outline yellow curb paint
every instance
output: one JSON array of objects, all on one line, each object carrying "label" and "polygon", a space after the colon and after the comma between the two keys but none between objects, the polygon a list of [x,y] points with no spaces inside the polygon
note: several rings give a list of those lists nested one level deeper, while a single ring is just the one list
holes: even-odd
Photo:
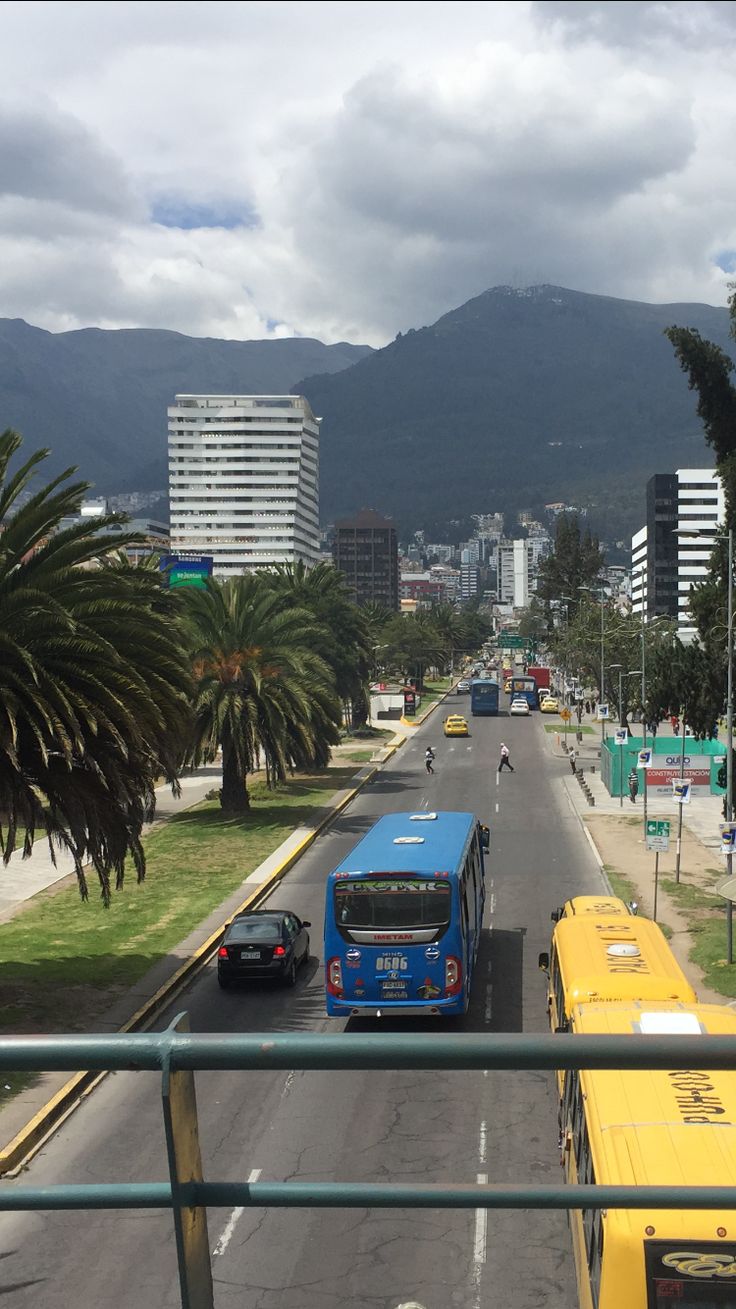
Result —
[{"label": "yellow curb paint", "polygon": [[[183,987],[207,961],[219,944],[232,917],[250,907],[264,897],[296,862],[334,818],[342,812],[379,771],[375,766],[333,806],[327,815],[313,828],[269,875],[227,918],[171,977],[117,1030],[122,1033],[144,1030],[152,1024],[161,1008],[173,1000]],[[106,1071],[76,1073],[24,1126],[0,1152],[0,1178],[18,1168],[69,1115],[90,1092],[108,1075]]]}]

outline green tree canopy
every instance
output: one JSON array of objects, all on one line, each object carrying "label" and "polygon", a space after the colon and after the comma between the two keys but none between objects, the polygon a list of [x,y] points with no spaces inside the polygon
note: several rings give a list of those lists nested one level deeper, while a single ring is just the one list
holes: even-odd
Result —
[{"label": "green tree canopy", "polygon": [[330,746],[338,742],[341,713],[332,670],[315,649],[323,635],[309,610],[285,605],[281,594],[263,574],[235,577],[223,583],[210,579],[205,590],[188,589],[180,593],[187,612],[190,647],[196,690],[194,711],[195,723],[191,755],[194,765],[213,759],[221,747],[223,764],[222,809],[229,814],[245,814],[250,806],[246,780],[263,754],[271,781],[281,781],[291,768],[324,767],[329,760]]},{"label": "green tree canopy", "polygon": [[552,601],[559,601],[565,596],[570,615],[574,616],[580,602],[580,588],[595,585],[604,562],[604,555],[597,540],[587,528],[582,533],[577,515],[564,513],[558,518],[553,549],[549,556],[541,561],[539,566],[537,596],[548,608]]},{"label": "green tree canopy", "polygon": [[142,540],[129,531],[100,536],[101,529],[127,521],[122,515],[107,515],[63,527],[63,520],[76,517],[89,484],[70,481],[71,468],[29,495],[34,474],[49,452],[39,449],[12,474],[9,465],[23,443],[17,433],[9,430],[0,435],[0,844],[6,864],[19,841],[28,854],[36,833],[46,833],[52,850],[62,846],[72,854],[82,897],[87,897],[86,864],[93,866],[106,904],[113,884],[120,888],[128,858],[142,880],[146,869],[140,830],[154,812],[154,782],[164,775],[175,787],[188,736],[191,686],[181,627],[173,600],[162,592],[158,575],[145,569],[102,568],[102,563],[123,545]]}]

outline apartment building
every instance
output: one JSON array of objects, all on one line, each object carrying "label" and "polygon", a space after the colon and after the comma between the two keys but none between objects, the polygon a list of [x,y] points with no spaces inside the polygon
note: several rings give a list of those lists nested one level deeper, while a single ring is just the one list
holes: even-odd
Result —
[{"label": "apartment building", "polygon": [[168,410],[169,489],[172,552],[212,556],[215,576],[226,577],[289,562],[316,563],[320,554],[319,511],[319,419],[314,416],[306,398],[298,396],[224,395],[180,395]]},{"label": "apartment building", "polygon": [[394,610],[399,610],[398,538],[393,522],[371,509],[363,509],[355,517],[336,521],[333,554],[334,564],[344,575],[355,602],[361,604],[374,601]]}]

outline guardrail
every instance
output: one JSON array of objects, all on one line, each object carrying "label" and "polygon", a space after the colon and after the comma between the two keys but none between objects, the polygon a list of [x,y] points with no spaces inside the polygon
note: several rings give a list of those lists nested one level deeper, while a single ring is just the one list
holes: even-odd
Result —
[{"label": "guardrail", "polygon": [[736,1209],[736,1186],[694,1187],[567,1185],[416,1185],[386,1183],[205,1182],[201,1166],[194,1070],[421,1070],[664,1069],[680,1067],[734,1070],[734,1038],[727,1036],[607,1036],[499,1034],[437,1035],[406,1033],[398,1046],[393,1035],[307,1034],[191,1035],[187,1015],[181,1014],[161,1033],[4,1038],[0,1043],[0,1071],[118,1071],[155,1071],[162,1075],[162,1106],[169,1167],[168,1182],[0,1187],[0,1211],[169,1208],[174,1218],[182,1309],[213,1309],[214,1303],[206,1207],[559,1209],[648,1208]]}]

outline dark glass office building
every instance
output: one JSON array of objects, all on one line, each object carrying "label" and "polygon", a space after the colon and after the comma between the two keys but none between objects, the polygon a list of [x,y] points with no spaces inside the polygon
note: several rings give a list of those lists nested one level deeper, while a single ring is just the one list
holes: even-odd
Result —
[{"label": "dark glass office building", "polygon": [[336,522],[333,555],[335,566],[344,574],[354,599],[359,605],[374,601],[394,610],[399,610],[398,542],[396,530],[391,520],[385,518],[373,510],[363,509],[355,517]]},{"label": "dark glass office building", "polygon": [[660,614],[678,619],[678,538],[675,531],[678,525],[678,473],[654,474],[647,482],[646,497],[647,551],[646,576],[646,612],[648,620]]}]

